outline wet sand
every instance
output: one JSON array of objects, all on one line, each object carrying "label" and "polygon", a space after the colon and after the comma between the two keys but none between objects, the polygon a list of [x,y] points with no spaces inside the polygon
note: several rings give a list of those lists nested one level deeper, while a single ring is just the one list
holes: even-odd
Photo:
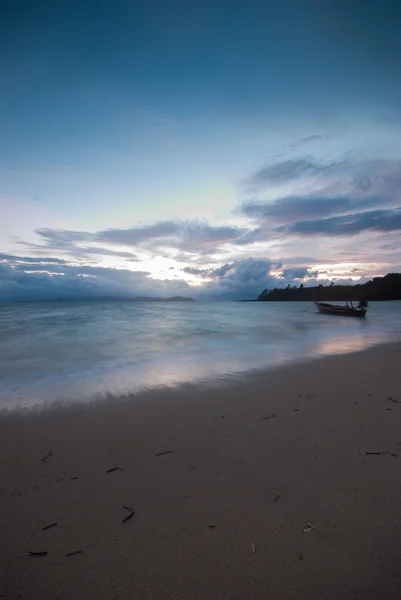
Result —
[{"label": "wet sand", "polygon": [[391,344],[352,355],[331,357],[248,376],[225,384],[185,386],[179,389],[155,390],[130,399],[21,415],[4,415],[0,420],[0,591],[2,598],[94,600],[101,599],[175,600],[270,599],[400,600],[401,588],[401,344]]}]

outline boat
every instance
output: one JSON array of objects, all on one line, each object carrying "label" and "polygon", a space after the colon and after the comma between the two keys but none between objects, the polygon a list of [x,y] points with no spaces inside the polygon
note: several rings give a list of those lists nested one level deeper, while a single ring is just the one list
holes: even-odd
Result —
[{"label": "boat", "polygon": [[[314,297],[315,305],[320,313],[333,315],[357,317],[361,318],[365,317],[367,310],[368,306],[367,302],[363,300],[359,301],[354,299],[349,299],[345,301],[345,305],[340,305],[332,304],[321,302],[316,301]],[[358,302],[357,307],[353,304]]]}]

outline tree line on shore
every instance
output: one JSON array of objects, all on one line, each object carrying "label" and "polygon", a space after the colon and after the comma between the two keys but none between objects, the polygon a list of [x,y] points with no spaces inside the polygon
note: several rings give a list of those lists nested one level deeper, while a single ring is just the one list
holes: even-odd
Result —
[{"label": "tree line on shore", "polygon": [[311,301],[313,297],[317,300],[322,301],[326,300],[337,301],[344,300],[348,298],[354,298],[358,300],[401,300],[401,273],[389,273],[383,277],[376,277],[366,283],[351,285],[343,285],[332,282],[325,286],[321,284],[317,286],[307,287],[301,283],[299,287],[289,285],[285,288],[275,288],[270,290],[266,289],[258,296],[257,301]]}]

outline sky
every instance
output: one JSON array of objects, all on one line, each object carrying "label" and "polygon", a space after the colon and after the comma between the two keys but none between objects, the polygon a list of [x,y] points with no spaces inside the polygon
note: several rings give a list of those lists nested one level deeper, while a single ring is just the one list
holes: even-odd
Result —
[{"label": "sky", "polygon": [[0,300],[31,300],[101,296],[180,295],[202,299],[253,298],[266,288],[337,281],[361,281],[401,269],[401,7],[397,0],[249,0],[245,3],[222,0],[95,0],[4,0],[0,12]]}]

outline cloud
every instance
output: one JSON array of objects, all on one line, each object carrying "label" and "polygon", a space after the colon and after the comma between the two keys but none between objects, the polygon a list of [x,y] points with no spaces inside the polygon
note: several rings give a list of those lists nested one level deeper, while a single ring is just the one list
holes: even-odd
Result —
[{"label": "cloud", "polygon": [[275,228],[275,232],[280,235],[293,235],[308,236],[321,235],[333,237],[334,236],[348,236],[360,234],[365,231],[386,232],[401,230],[401,209],[396,209],[392,210],[381,210],[371,211],[321,219],[304,220],[291,223]]},{"label": "cloud", "polygon": [[151,278],[150,272],[98,267],[87,265],[76,265],[53,263],[21,263],[19,257],[8,255],[8,259],[0,263],[0,276],[2,283],[2,301],[33,300],[47,300],[110,297],[117,298],[132,298],[136,296],[167,296],[180,295],[202,299],[247,299],[256,297],[264,287],[283,284],[282,278],[271,274],[272,270],[280,267],[280,263],[266,258],[256,259],[248,258],[223,264],[215,268],[204,269],[184,268],[183,272],[201,276],[207,280],[203,286],[192,287],[182,279],[164,281]]},{"label": "cloud", "polygon": [[188,274],[195,275],[202,275],[206,273],[208,271],[204,269],[200,269],[192,267],[186,267],[182,269],[182,271]]},{"label": "cloud", "polygon": [[128,229],[114,229],[98,232],[95,237],[99,241],[134,246],[145,244],[160,245],[195,252],[229,243],[252,243],[252,239],[247,242],[246,237],[250,233],[249,229],[233,226],[213,226],[204,221],[186,221],[172,220],[155,223],[149,226],[135,227]]},{"label": "cloud", "polygon": [[136,260],[136,255],[106,246],[117,246],[132,247],[141,250],[152,250],[158,248],[171,248],[190,253],[203,254],[211,253],[221,246],[229,243],[245,245],[254,243],[260,233],[258,230],[228,225],[218,226],[211,225],[204,221],[190,221],[171,220],[158,222],[148,225],[138,226],[125,229],[107,229],[92,233],[88,232],[46,228],[41,228],[34,230],[44,243],[40,244],[22,243],[33,251],[61,251],[73,256],[83,256],[93,254],[101,254]]},{"label": "cloud", "polygon": [[311,196],[287,197],[281,198],[272,202],[248,202],[243,204],[241,208],[243,213],[249,217],[257,219],[265,219],[280,222],[291,221],[295,219],[302,219],[310,217],[324,217],[336,214],[342,214],[354,211],[356,209],[366,209],[391,203],[391,199],[377,196],[360,198],[344,197],[329,197],[310,195]]},{"label": "cloud", "polygon": [[11,257],[7,261],[0,263],[1,295],[1,301],[28,300],[53,300],[61,298],[72,299],[83,297],[92,298],[107,296],[118,298],[125,297],[130,298],[140,295],[168,296],[177,295],[191,296],[191,289],[184,280],[158,280],[151,278],[149,272],[97,267],[86,265],[77,266],[73,265],[52,263],[40,264],[29,263],[24,265],[19,262],[19,257]]},{"label": "cloud", "polygon": [[283,269],[282,274],[283,278],[287,280],[290,279],[290,280],[299,279],[304,279],[308,277],[317,277],[319,273],[318,271],[311,271],[306,267],[298,267],[292,268]]},{"label": "cloud", "polygon": [[[316,161],[310,157],[300,157],[268,165],[253,174],[247,181],[259,187],[260,197],[269,185],[290,184],[292,188],[301,190],[298,194],[277,196],[277,188],[271,188],[270,197],[275,192],[276,196],[268,200],[258,197],[242,203],[240,210],[245,216],[257,222],[258,227],[252,230],[253,240],[279,240],[289,236],[353,236],[365,231],[380,232],[399,231],[401,196],[401,160],[380,159],[359,161],[347,156],[341,160],[329,162]],[[311,175],[319,178],[309,183],[304,178]]]},{"label": "cloud", "polygon": [[95,234],[88,232],[46,228],[39,228],[34,231],[46,244],[38,244],[21,241],[17,242],[25,247],[38,252],[49,251],[61,251],[66,254],[78,258],[83,258],[93,256],[112,256],[133,261],[138,260],[137,256],[131,252],[123,251],[100,246]]},{"label": "cloud", "polygon": [[65,264],[65,260],[58,258],[48,257],[44,258],[38,257],[25,257],[16,256],[8,254],[0,253],[0,261],[10,261],[18,263],[30,263],[39,265],[44,264],[48,265],[55,264]]},{"label": "cloud", "polygon": [[313,142],[322,141],[332,139],[333,136],[329,134],[313,134],[311,135],[302,137],[298,141],[291,144],[290,144],[289,148],[292,150],[297,149],[303,146]]},{"label": "cloud", "polygon": [[309,157],[299,157],[266,165],[256,171],[248,178],[244,181],[246,188],[259,188],[269,184],[286,183],[295,179],[298,179],[306,175],[318,175],[333,170],[338,169],[339,163],[329,163],[317,162]]},{"label": "cloud", "polygon": [[371,195],[396,197],[400,198],[401,170],[401,159],[379,159],[359,160],[351,155],[346,155],[339,160],[325,161],[317,160],[309,156],[302,156],[269,163],[257,170],[245,179],[241,187],[247,195],[252,194],[258,195],[273,187],[295,184],[309,185],[310,193],[316,189],[325,195],[342,195],[359,194],[367,192]]},{"label": "cloud", "polygon": [[[210,281],[199,291],[201,297],[209,298],[232,299],[251,299],[256,297],[260,291],[270,285],[276,285],[278,280],[275,276],[271,275],[271,271],[279,266],[277,262],[269,259],[263,259],[247,258],[223,264],[219,267],[211,269],[196,269],[197,273],[191,274],[198,274]],[[185,272],[189,272],[187,268]]]}]

